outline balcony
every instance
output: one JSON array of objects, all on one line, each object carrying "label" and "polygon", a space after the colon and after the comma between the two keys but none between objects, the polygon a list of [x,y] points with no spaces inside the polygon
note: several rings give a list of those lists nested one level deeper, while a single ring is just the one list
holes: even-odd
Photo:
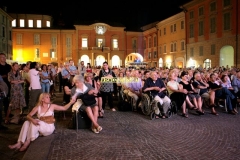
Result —
[{"label": "balcony", "polygon": [[110,47],[92,47],[92,50],[104,50],[109,51],[110,49]]}]

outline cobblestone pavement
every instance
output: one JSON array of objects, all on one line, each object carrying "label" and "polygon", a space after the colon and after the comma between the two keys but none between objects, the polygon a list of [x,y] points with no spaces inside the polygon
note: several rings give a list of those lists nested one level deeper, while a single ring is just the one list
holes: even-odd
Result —
[{"label": "cobblestone pavement", "polygon": [[184,118],[177,115],[168,119],[160,119],[150,120],[149,118],[138,113],[128,112],[116,112],[106,111],[103,119],[99,119],[99,122],[103,129],[99,134],[95,134],[87,129],[82,129],[77,131],[66,129],[67,121],[57,124],[58,132],[52,144],[50,153],[48,159],[52,160],[67,159],[135,159],[168,159],[199,160],[214,159],[218,160],[223,159],[239,159],[240,155],[239,148],[240,150],[240,128],[239,123],[240,119],[239,115],[234,116],[223,113],[221,113],[219,117],[208,114],[201,116],[190,114],[188,118]]},{"label": "cobblestone pavement", "polygon": [[[103,119],[99,119],[99,123],[104,129],[98,134],[93,133],[90,129],[71,130],[66,128],[71,116],[71,112],[66,112],[66,120],[63,119],[61,113],[56,114],[57,121],[56,128],[57,133],[53,136],[49,151],[47,155],[47,160],[87,160],[92,159],[100,160],[104,159],[109,160],[113,159],[124,160],[144,159],[159,160],[165,159],[182,160],[221,160],[240,159],[240,115],[229,115],[218,109],[219,116],[214,116],[209,114],[210,110],[206,110],[205,115],[201,116],[189,113],[189,118],[184,118],[180,116],[176,115],[168,119],[160,119],[150,120],[150,118],[141,114],[141,112],[114,112],[106,110]],[[19,125],[9,125],[9,130],[5,131],[0,131],[0,150],[1,160],[10,159],[23,159],[25,152],[19,152],[13,151],[7,148],[8,144],[14,143],[17,139],[21,126]],[[33,146],[37,146],[41,147],[41,140],[47,137],[43,137],[36,140],[37,145],[31,145],[28,150],[34,151]],[[32,159],[37,159],[39,153],[32,153]]]}]

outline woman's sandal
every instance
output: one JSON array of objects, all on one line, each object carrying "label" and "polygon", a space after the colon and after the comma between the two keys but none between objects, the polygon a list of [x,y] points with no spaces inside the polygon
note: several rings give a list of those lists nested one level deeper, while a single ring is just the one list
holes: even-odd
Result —
[{"label": "woman's sandal", "polygon": [[97,129],[98,132],[102,131],[103,128],[100,126],[98,126]]},{"label": "woman's sandal", "polygon": [[199,109],[195,106],[191,107],[188,108],[191,110],[195,110]]},{"label": "woman's sandal", "polygon": [[103,114],[101,110],[99,110],[99,114],[98,118],[103,118]]},{"label": "woman's sandal", "polygon": [[185,112],[184,114],[183,112],[182,117],[188,118],[188,116]]},{"label": "woman's sandal", "polygon": [[204,112],[199,110],[195,111],[200,115],[204,115]]}]

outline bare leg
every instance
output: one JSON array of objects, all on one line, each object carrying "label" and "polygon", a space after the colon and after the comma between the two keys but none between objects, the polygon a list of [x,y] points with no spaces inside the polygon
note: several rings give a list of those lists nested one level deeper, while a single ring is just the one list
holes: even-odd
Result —
[{"label": "bare leg", "polygon": [[19,151],[25,151],[28,147],[30,144],[30,139],[29,139],[25,141],[23,145],[20,149]]},{"label": "bare leg", "polygon": [[11,112],[10,105],[9,108],[7,112],[7,114],[5,118],[5,124],[8,124],[9,122],[9,117]]},{"label": "bare leg", "polygon": [[199,108],[196,98],[192,98],[194,99],[192,100],[195,107],[197,107],[199,110]]},{"label": "bare leg", "polygon": [[202,110],[202,103],[203,105],[202,100],[200,96],[197,100],[198,108],[201,112]]},{"label": "bare leg", "polygon": [[215,99],[215,91],[210,91],[209,94],[210,98],[209,96],[210,102],[210,106],[215,105],[214,103]]},{"label": "bare leg", "polygon": [[95,117],[94,117],[92,109],[89,107],[87,107],[86,110],[86,112],[88,116],[92,122],[94,128],[97,128],[99,126],[96,120],[95,121]]},{"label": "bare leg", "polygon": [[[190,100],[189,101],[189,97],[187,95],[186,98],[185,102],[187,102],[187,103],[191,108],[194,107]],[[196,107],[196,106],[195,105],[195,107]]]}]

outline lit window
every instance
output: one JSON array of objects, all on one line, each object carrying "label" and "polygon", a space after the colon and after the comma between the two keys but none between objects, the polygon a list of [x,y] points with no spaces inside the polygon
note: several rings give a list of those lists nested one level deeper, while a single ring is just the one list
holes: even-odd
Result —
[{"label": "lit window", "polygon": [[56,51],[54,49],[50,49],[50,57],[52,58],[56,58]]},{"label": "lit window", "polygon": [[82,38],[82,47],[88,47],[88,39],[86,38]]},{"label": "lit window", "polygon": [[28,27],[33,27],[33,20],[28,20]]},{"label": "lit window", "polygon": [[40,52],[39,48],[36,48],[35,51],[35,58],[40,58]]},{"label": "lit window", "polygon": [[103,39],[98,39],[97,42],[97,47],[103,47]]},{"label": "lit window", "polygon": [[57,37],[53,36],[55,37],[51,37],[51,43],[53,48],[56,48],[57,46]]},{"label": "lit window", "polygon": [[37,20],[37,28],[41,28],[41,20]]},{"label": "lit window", "polygon": [[25,27],[25,25],[24,22],[25,24],[24,19],[20,19],[20,27]]},{"label": "lit window", "polygon": [[46,21],[46,26],[49,27],[50,27],[50,21]]},{"label": "lit window", "polygon": [[118,40],[117,39],[113,39],[113,47],[114,49],[118,48]]},{"label": "lit window", "polygon": [[16,20],[15,18],[12,22],[12,27],[16,27]]}]

